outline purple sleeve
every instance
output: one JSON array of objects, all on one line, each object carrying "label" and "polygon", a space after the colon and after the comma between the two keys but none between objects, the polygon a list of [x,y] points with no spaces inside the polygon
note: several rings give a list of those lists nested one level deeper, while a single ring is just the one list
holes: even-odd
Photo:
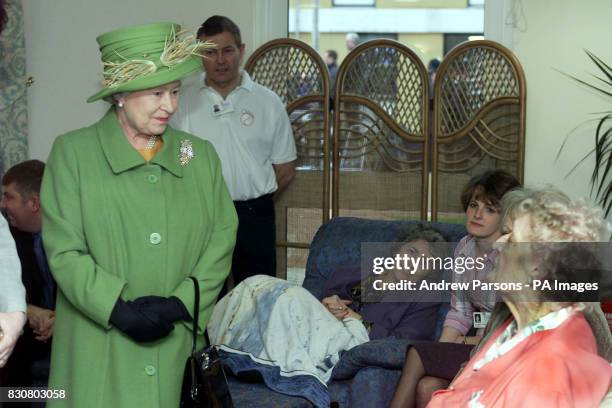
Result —
[{"label": "purple sleeve", "polygon": [[327,280],[324,293],[324,297],[335,295],[337,295],[341,298],[345,299],[349,299],[351,289],[361,281],[360,270],[360,266],[343,266],[335,269]]},{"label": "purple sleeve", "polygon": [[[440,303],[417,302],[411,303],[398,303],[385,302],[373,305],[372,310],[364,311],[364,319],[372,321],[373,325],[370,334],[370,339],[373,340],[392,336],[398,338],[417,340],[433,340],[437,321]],[[372,319],[367,319],[369,315]]]}]

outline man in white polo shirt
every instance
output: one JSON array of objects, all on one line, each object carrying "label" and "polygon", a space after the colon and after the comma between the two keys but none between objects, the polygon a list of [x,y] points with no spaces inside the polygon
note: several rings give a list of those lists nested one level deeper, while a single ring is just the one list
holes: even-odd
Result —
[{"label": "man in white polo shirt", "polygon": [[275,275],[276,264],[274,208],[273,197],[285,189],[295,176],[294,162],[296,158],[296,150],[291,127],[284,105],[278,96],[270,90],[252,81],[248,74],[240,69],[244,51],[239,28],[228,18],[221,16],[212,16],[203,23],[197,32],[198,39],[216,44],[216,48],[204,50],[204,73],[200,81],[184,89],[179,99],[179,107],[171,122],[175,127],[210,141],[221,159],[223,175],[234,202],[239,219],[236,247],[233,254],[232,273],[235,285],[252,275],[260,274]]}]

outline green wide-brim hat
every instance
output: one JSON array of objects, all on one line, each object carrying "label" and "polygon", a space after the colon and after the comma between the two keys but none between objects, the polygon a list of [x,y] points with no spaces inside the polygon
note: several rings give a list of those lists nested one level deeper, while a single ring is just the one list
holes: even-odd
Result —
[{"label": "green wide-brim hat", "polygon": [[86,100],[91,103],[119,92],[129,92],[152,88],[179,80],[197,71],[201,70],[202,66],[201,58],[198,54],[203,44],[192,37],[186,37],[181,31],[181,26],[173,23],[157,23],[145,25],[135,26],[116,30],[103,34],[97,37],[104,69],[103,89]]}]

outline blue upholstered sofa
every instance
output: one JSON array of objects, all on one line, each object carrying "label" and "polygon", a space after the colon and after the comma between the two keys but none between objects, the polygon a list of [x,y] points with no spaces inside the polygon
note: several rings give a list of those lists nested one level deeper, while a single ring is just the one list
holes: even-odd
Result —
[{"label": "blue upholstered sofa", "polygon": [[[366,343],[344,353],[334,370],[329,388],[332,406],[358,408],[362,407],[373,408],[387,406],[400,375],[405,356],[407,340],[391,338]],[[345,265],[358,265],[360,261],[361,242],[385,242],[394,241],[399,229],[414,222],[410,221],[385,221],[338,217],[325,224],[319,229],[312,242],[303,286],[319,299],[323,296],[326,280],[337,267]],[[259,407],[274,408],[292,408],[313,407],[310,402],[302,398],[283,395],[270,390],[263,383],[239,381],[230,376],[230,388],[236,407],[241,408]],[[451,242],[458,242],[466,233],[463,225],[439,223],[432,224],[446,235]],[[444,308],[439,317],[440,326],[448,308]]]}]

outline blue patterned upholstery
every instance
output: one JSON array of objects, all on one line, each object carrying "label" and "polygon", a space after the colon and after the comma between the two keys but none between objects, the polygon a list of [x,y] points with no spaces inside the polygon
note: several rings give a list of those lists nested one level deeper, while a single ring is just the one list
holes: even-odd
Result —
[{"label": "blue patterned upholstery", "polygon": [[303,398],[284,395],[276,392],[266,387],[263,383],[242,382],[231,376],[229,376],[228,381],[235,408],[312,408],[313,406],[309,401]]},{"label": "blue patterned upholstery", "polygon": [[[401,373],[408,341],[391,338],[369,342],[345,352],[334,370],[329,389],[332,401],[337,402],[339,407],[364,408],[387,407]],[[332,272],[339,266],[360,264],[361,242],[392,242],[401,228],[418,222],[414,221],[385,221],[343,217],[337,217],[320,227],[312,242],[303,286],[320,300],[324,293],[326,281]],[[303,398],[291,397],[274,392],[261,383],[246,383],[230,378],[230,387],[235,406],[241,408],[299,408],[312,407],[312,404]],[[451,242],[457,242],[467,233],[463,225],[440,223],[431,224],[446,235]],[[442,311],[439,320],[440,326],[448,308]]]}]

